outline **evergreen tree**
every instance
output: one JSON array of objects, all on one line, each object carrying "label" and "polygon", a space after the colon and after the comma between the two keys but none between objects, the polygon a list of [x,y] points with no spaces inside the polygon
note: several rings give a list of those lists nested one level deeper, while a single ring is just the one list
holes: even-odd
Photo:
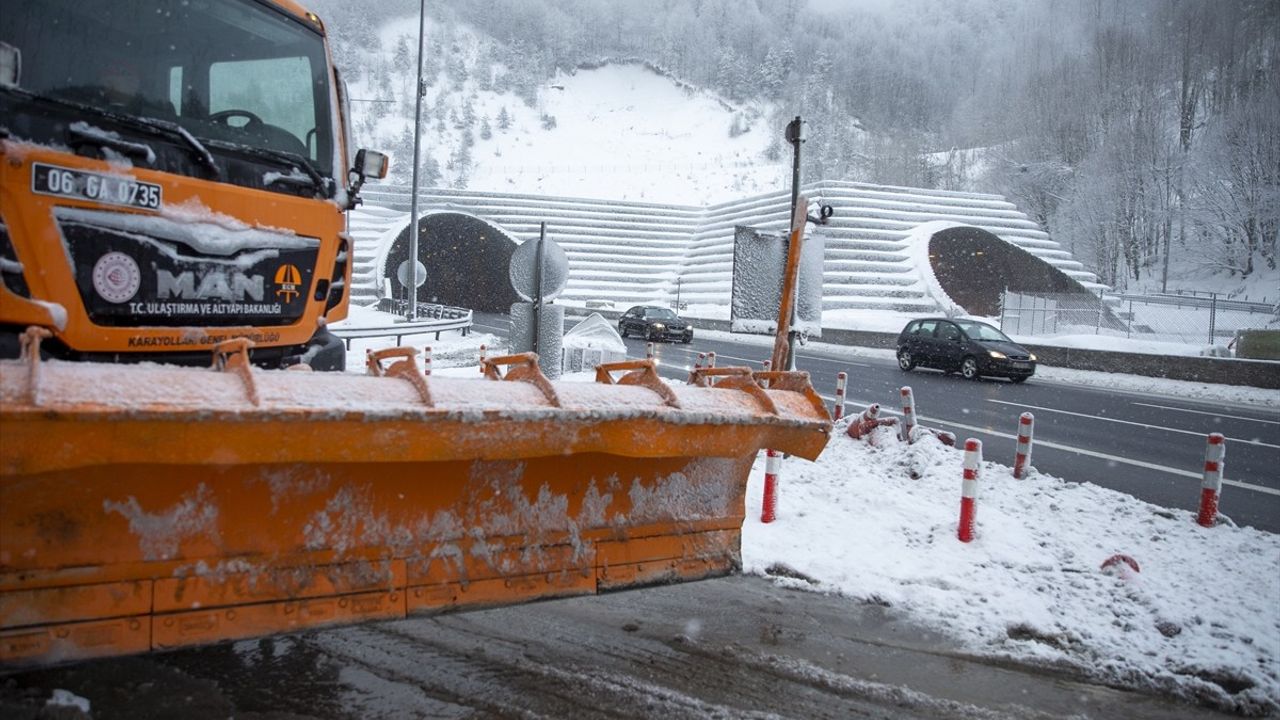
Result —
[{"label": "evergreen tree", "polygon": [[500,110],[497,120],[498,128],[505,131],[510,128],[512,120],[510,115],[504,106]]},{"label": "evergreen tree", "polygon": [[482,117],[480,127],[480,138],[484,140],[488,140],[492,138],[492,132],[488,116],[486,115]]},{"label": "evergreen tree", "polygon": [[397,71],[402,73],[409,72],[416,74],[416,56],[411,53],[412,42],[409,35],[401,35],[397,42],[393,60],[393,64]]}]

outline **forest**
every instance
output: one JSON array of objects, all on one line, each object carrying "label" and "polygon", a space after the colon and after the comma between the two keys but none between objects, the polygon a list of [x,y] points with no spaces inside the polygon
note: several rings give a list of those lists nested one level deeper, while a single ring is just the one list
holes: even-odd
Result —
[{"label": "forest", "polygon": [[[1280,4],[1274,0],[827,0],[815,8],[804,0],[449,0],[428,4],[428,14],[440,24],[466,24],[493,38],[494,90],[509,90],[532,105],[534,90],[556,74],[617,59],[640,60],[680,81],[712,89],[741,108],[772,108],[768,121],[779,141],[766,152],[772,162],[783,154],[782,127],[795,114],[809,122],[803,169],[805,180],[847,180],[1003,193],[1111,286],[1162,289],[1171,263],[1243,277],[1277,268],[1280,219]],[[312,1],[331,23],[339,62],[350,78],[361,73],[354,48],[374,45],[379,21],[418,13],[415,0]],[[426,40],[428,70],[451,69],[447,34]]]}]

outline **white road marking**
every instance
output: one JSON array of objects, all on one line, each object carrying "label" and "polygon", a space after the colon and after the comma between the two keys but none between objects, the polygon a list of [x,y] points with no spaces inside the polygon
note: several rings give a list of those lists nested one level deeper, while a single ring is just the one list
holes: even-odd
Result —
[{"label": "white road marking", "polygon": [[[1067,415],[1104,421],[1201,437],[1205,437],[1208,433],[1175,428],[1107,417],[1026,404],[992,399],[987,399],[987,402]],[[1280,449],[1280,445],[1263,442],[1259,440],[1227,437],[1231,442]]]},{"label": "white road marking", "polygon": [[1242,416],[1231,415],[1222,413],[1194,410],[1169,406],[1147,403],[1135,402],[1134,405],[1162,409],[1171,410],[1180,412],[1198,414],[1224,418],[1235,419],[1270,424],[1280,425],[1280,421],[1269,420]]},{"label": "white road marking", "polygon": [[[1034,440],[1036,447],[1045,447],[1097,458],[1117,463],[1130,465],[1195,479],[1202,479],[1202,473],[1160,465],[1071,446],[1040,439]],[[919,416],[918,421],[922,423],[926,421],[961,429],[1016,441],[1016,435],[995,430],[948,421],[937,418]],[[1222,484],[1271,495],[1280,496],[1280,489],[1271,488],[1250,483],[1223,478]],[[882,411],[897,415],[901,413],[882,405]]]}]

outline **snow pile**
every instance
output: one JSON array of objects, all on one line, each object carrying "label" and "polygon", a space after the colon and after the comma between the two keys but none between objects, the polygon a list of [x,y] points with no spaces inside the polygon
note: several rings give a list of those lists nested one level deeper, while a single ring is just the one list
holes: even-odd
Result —
[{"label": "snow pile", "polygon": [[571,349],[587,349],[602,350],[611,353],[620,353],[624,359],[627,352],[626,345],[612,324],[597,313],[593,313],[563,334],[563,346],[566,350]]},{"label": "snow pile", "polygon": [[[1150,688],[1242,712],[1280,711],[1280,536],[1227,524],[1209,530],[1198,526],[1191,511],[1164,509],[1089,483],[1077,484],[1040,474],[1022,482],[1014,480],[1008,467],[988,461],[982,465],[975,541],[966,545],[956,539],[963,454],[928,437],[909,446],[898,441],[892,428],[877,429],[870,444],[851,440],[840,427],[817,463],[788,460],[781,476],[778,520],[769,526],[759,523],[764,461],[753,469],[743,534],[743,564],[746,572],[780,576],[778,582],[892,606],[970,646],[975,652],[1071,669],[1110,684]],[[1100,571],[1103,561],[1120,552],[1139,562],[1141,572],[1111,575]],[[987,454],[1013,454],[1013,445],[987,448]],[[1199,488],[1188,487],[1191,504]]]}]

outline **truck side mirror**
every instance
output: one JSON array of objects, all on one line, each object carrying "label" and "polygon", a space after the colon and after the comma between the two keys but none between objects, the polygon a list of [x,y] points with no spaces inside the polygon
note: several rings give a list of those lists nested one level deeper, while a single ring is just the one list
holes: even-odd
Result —
[{"label": "truck side mirror", "polygon": [[389,169],[389,157],[384,153],[360,148],[356,155],[355,162],[355,171],[363,178],[383,179],[387,176]]},{"label": "truck side mirror", "polygon": [[382,179],[387,176],[389,168],[389,158],[386,154],[371,150],[361,149],[357,151],[353,166],[349,173],[351,182],[348,199],[347,209],[353,209],[362,203],[358,193],[368,178]]}]

